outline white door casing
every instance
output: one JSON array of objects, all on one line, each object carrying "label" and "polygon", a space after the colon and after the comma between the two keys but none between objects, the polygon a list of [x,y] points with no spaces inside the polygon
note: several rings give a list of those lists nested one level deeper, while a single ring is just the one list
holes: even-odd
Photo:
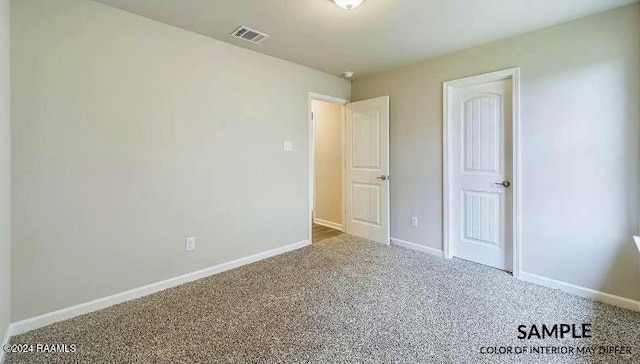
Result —
[{"label": "white door casing", "polygon": [[382,97],[346,104],[346,132],[345,136],[346,166],[346,231],[350,234],[385,244],[390,244],[389,207],[389,96]]},{"label": "white door casing", "polygon": [[512,165],[512,79],[505,79],[456,88],[452,93],[452,128],[451,132],[453,173],[451,181],[452,192],[453,240],[453,255],[465,259],[509,271],[513,270],[513,230],[512,208],[513,204],[511,184],[513,180]]}]

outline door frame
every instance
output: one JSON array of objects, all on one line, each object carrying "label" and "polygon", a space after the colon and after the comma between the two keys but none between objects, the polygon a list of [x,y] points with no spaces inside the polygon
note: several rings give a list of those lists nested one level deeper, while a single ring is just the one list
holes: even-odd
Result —
[{"label": "door frame", "polygon": [[453,145],[450,131],[453,130],[453,91],[457,88],[472,86],[497,81],[512,79],[512,131],[513,151],[512,180],[513,196],[512,200],[513,248],[513,276],[519,279],[521,275],[521,266],[520,262],[521,248],[521,193],[522,189],[521,178],[521,158],[520,147],[521,143],[520,132],[520,68],[516,67],[499,71],[443,82],[443,243],[444,257],[449,259],[453,258],[453,243],[451,239],[455,227],[452,221],[454,221],[453,196],[452,182],[454,177],[454,161],[449,157],[453,155]]},{"label": "door frame", "polygon": [[314,218],[313,214],[315,202],[315,185],[314,181],[315,163],[315,122],[313,116],[313,101],[323,101],[343,106],[341,125],[341,152],[342,156],[341,167],[342,172],[341,201],[341,219],[342,231],[346,233],[345,206],[345,113],[346,104],[350,103],[350,100],[345,99],[314,92],[308,92],[308,146],[308,183],[309,193],[308,216],[308,241],[312,244],[313,230],[313,222]]}]

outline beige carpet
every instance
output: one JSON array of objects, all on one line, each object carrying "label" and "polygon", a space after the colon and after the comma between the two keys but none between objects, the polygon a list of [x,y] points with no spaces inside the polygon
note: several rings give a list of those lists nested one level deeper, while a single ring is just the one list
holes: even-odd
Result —
[{"label": "beige carpet", "polygon": [[[5,363],[341,363],[347,362],[390,363],[640,363],[640,314],[591,301],[514,279],[506,273],[462,260],[446,260],[396,247],[388,247],[343,234],[306,248],[47,327],[13,338],[12,344],[75,344],[78,352],[71,354],[9,354]],[[632,355],[567,354],[480,355],[481,346],[584,346],[619,345],[632,347]],[[567,323],[592,323],[593,339],[517,340],[518,324],[544,324]]]}]

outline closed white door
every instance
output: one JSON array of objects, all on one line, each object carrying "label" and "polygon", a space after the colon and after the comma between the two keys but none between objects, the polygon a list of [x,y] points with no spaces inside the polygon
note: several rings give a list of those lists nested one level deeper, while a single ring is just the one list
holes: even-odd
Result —
[{"label": "closed white door", "polygon": [[453,128],[452,132],[454,172],[452,180],[454,228],[453,239],[454,255],[458,257],[508,271],[512,271],[512,198],[512,110],[511,79],[458,88],[453,91]]},{"label": "closed white door", "polygon": [[346,217],[347,233],[385,244],[390,244],[389,208],[389,97],[385,96],[368,100],[346,104],[346,131],[345,136],[346,158]]}]

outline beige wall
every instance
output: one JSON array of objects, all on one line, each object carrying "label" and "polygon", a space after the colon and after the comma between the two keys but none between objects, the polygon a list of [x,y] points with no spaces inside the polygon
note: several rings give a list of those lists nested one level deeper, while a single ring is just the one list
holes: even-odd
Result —
[{"label": "beige wall", "polygon": [[312,107],[316,113],[315,128],[315,171],[314,175],[315,197],[314,213],[316,219],[324,220],[338,225],[342,225],[342,132],[343,106],[326,102],[314,100]]},{"label": "beige wall", "polygon": [[[13,157],[13,321],[20,320],[303,240],[308,239],[308,93],[312,91],[348,99],[351,83],[339,78],[85,0],[22,0],[13,2],[12,27]],[[196,252],[184,252],[184,238],[197,236]],[[294,152],[283,153],[283,140],[293,140]]]},{"label": "beige wall", "polygon": [[11,238],[10,225],[11,205],[10,190],[10,65],[10,0],[0,0],[0,342],[4,337],[10,322],[10,245]]},{"label": "beige wall", "polygon": [[[442,81],[518,66],[522,72],[522,252],[523,271],[634,299],[639,299],[638,262],[631,238],[638,230],[638,172],[640,100],[640,4],[631,6],[423,62],[412,66],[354,81],[352,97],[355,101],[388,94],[391,98],[392,237],[439,249],[442,249]],[[420,216],[420,229],[410,228],[410,216]]]}]

